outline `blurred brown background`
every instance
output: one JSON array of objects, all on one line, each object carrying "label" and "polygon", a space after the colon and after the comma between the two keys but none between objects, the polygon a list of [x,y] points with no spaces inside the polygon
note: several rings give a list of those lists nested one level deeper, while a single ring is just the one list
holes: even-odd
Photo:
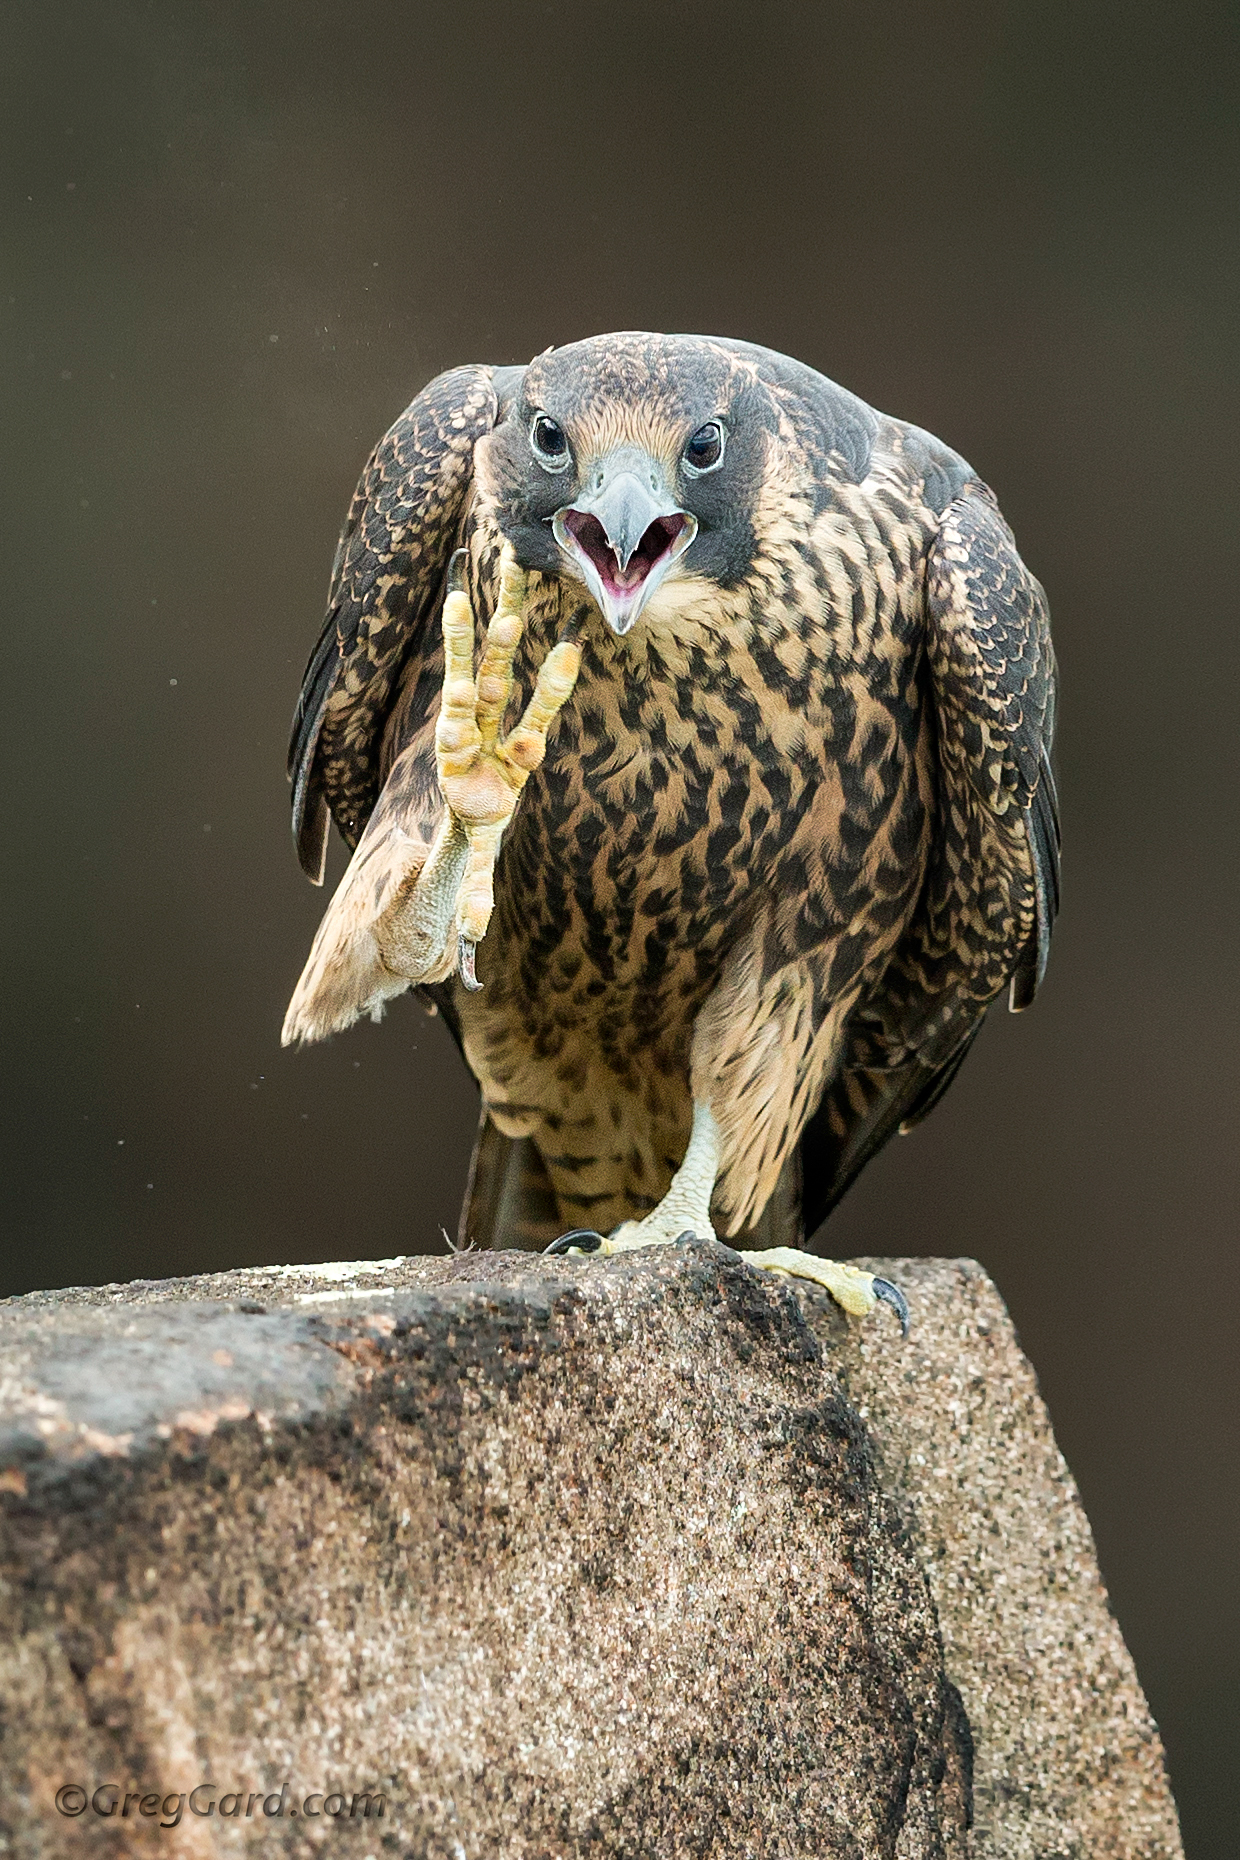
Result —
[{"label": "blurred brown background", "polygon": [[9,409],[4,530],[6,800],[4,1290],[205,1271],[235,1264],[435,1250],[454,1223],[477,1105],[445,1030],[408,1003],[323,1050],[281,1055],[278,1023],[324,901],[300,879],[288,838],[284,737],[344,507],[367,448],[427,377],[459,360],[522,361],[551,342],[631,326],[737,334],[791,353],[951,441],[993,483],[1052,604],[1064,683],[1059,761],[1066,839],[1065,904],[1044,996],[1020,1021],[999,1013],[932,1123],[879,1159],[833,1222],[832,1250],[976,1254],[1008,1297],[1091,1513],[1114,1602],[1166,1738],[1191,1860],[1240,1853],[1237,1793],[1236,1271],[1235,961],[1237,574],[1237,11],[1231,7],[978,0],[971,4],[628,4],[625,8],[180,0],[161,5],[23,0],[6,8],[3,316]]}]

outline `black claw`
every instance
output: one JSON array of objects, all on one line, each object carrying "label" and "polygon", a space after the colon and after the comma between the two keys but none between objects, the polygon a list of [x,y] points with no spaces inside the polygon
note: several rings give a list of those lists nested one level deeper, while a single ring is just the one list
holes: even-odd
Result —
[{"label": "black claw", "polygon": [[466,567],[468,560],[468,549],[460,548],[453,553],[449,562],[447,574],[447,592],[465,592],[467,587]]},{"label": "black claw", "polygon": [[889,1305],[894,1309],[900,1320],[903,1338],[908,1338],[910,1326],[910,1315],[908,1303],[903,1293],[895,1284],[880,1277],[874,1277],[872,1287],[876,1299]]},{"label": "black claw", "polygon": [[458,967],[460,978],[465,988],[471,992],[480,992],[484,985],[478,981],[475,971],[475,956],[476,944],[462,933],[458,939]]},{"label": "black claw", "polygon": [[696,1233],[692,1230],[686,1230],[677,1236],[673,1244],[680,1246],[695,1242],[697,1238]]},{"label": "black claw", "polygon": [[579,1229],[569,1231],[553,1240],[544,1250],[545,1255],[563,1255],[574,1247],[586,1254],[594,1253],[604,1244],[604,1237],[594,1230]]}]

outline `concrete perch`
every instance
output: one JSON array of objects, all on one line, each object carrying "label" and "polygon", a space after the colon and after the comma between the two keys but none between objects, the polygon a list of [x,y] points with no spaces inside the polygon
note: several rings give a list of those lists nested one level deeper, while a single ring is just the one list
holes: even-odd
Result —
[{"label": "concrete perch", "polygon": [[889,1312],[855,1322],[814,1289],[751,1272],[722,1246],[697,1244],[593,1261],[494,1253],[262,1270],[21,1297],[0,1305],[0,1850],[14,1856],[320,1854],[478,1860],[589,1856],[838,1856],[861,1860],[1176,1860],[1182,1854],[1159,1741],[1099,1578],[1089,1527],[1001,1299],[971,1261],[871,1260],[863,1264],[904,1286],[914,1310],[907,1344]]}]

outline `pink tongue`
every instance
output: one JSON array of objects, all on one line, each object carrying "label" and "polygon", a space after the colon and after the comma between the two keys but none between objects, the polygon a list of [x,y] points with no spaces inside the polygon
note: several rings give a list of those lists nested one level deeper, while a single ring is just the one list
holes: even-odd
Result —
[{"label": "pink tongue", "polygon": [[620,570],[618,561],[610,551],[613,568],[609,569],[607,577],[614,587],[627,591],[639,586],[645,578],[650,566],[649,562],[636,557],[631,561],[627,571]]}]

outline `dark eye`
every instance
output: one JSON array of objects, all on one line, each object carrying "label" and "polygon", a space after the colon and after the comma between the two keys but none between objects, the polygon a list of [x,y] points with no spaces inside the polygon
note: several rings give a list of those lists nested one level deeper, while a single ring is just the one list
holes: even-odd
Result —
[{"label": "dark eye", "polygon": [[684,460],[691,472],[700,473],[714,469],[722,460],[724,448],[724,431],[719,421],[710,421],[694,432],[685,449]]},{"label": "dark eye", "polygon": [[545,414],[539,414],[534,419],[531,429],[531,445],[538,462],[547,470],[558,473],[567,469],[570,462],[568,442],[563,430],[556,421]]}]

